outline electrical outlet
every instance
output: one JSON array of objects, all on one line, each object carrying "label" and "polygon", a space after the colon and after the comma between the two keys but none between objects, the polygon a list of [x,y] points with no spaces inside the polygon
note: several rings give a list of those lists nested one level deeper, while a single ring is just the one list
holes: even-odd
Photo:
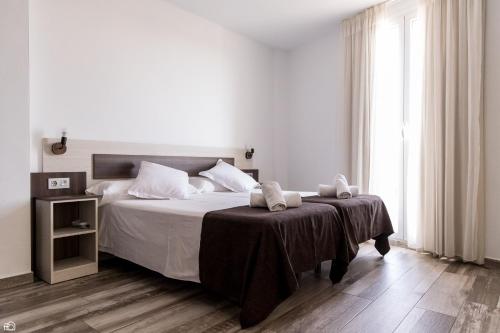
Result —
[{"label": "electrical outlet", "polygon": [[48,181],[48,189],[66,189],[70,188],[70,178],[49,178]]}]

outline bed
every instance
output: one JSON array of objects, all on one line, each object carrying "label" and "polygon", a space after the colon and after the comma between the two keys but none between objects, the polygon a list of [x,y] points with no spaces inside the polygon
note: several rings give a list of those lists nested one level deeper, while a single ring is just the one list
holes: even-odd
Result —
[{"label": "bed", "polygon": [[321,197],[315,194],[304,194],[303,202],[326,204],[330,205],[336,208],[345,224],[348,237],[352,242],[351,246],[355,246],[355,244],[360,244],[372,239],[375,240],[375,247],[381,255],[385,255],[390,251],[389,238],[394,232],[391,220],[385,205],[382,199],[375,195],[369,195],[363,194],[348,200],[344,200],[330,197]]},{"label": "bed", "polygon": [[[332,260],[330,278],[334,284],[340,281],[358,250],[358,235],[349,224],[356,222],[342,216],[332,203],[305,202],[301,207],[273,213],[266,209],[249,208],[249,193],[212,192],[192,196],[189,200],[146,200],[134,199],[114,201],[101,208],[99,229],[100,239],[100,250],[128,260],[172,278],[201,283],[205,289],[225,296],[241,306],[240,322],[243,328],[255,325],[266,318],[277,305],[293,293],[299,286],[296,273],[312,270],[323,261]],[[94,178],[135,178],[140,160],[147,160],[184,170],[193,175],[214,165],[218,158],[203,158],[114,155],[94,155]],[[312,197],[315,193],[300,193],[304,197]]]}]

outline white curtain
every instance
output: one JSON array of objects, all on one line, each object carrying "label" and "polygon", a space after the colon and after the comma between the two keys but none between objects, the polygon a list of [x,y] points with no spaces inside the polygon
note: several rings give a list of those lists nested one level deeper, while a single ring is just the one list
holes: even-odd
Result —
[{"label": "white curtain", "polygon": [[484,30],[485,4],[484,0],[421,0],[421,17],[423,25],[424,53],[422,116],[422,158],[421,197],[422,215],[416,228],[411,246],[446,257],[461,257],[465,261],[472,261],[482,265],[484,261],[484,248],[483,149],[483,100]]},{"label": "white curtain", "polygon": [[385,3],[368,9],[356,16],[343,22],[345,42],[345,100],[346,112],[351,115],[351,127],[352,131],[351,144],[351,182],[360,186],[362,192],[367,192],[369,187],[370,175],[372,124],[374,63],[376,40],[376,25],[383,21],[385,14]]}]

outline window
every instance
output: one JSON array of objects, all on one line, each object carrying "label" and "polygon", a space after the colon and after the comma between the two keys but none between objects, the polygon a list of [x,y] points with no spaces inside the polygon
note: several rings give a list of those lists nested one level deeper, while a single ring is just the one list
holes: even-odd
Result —
[{"label": "window", "polygon": [[388,6],[387,20],[377,28],[376,39],[376,49],[374,57],[372,132],[370,192],[380,195],[386,204],[395,229],[395,238],[406,239],[409,226],[413,226],[417,215],[418,180],[420,129],[420,108],[421,90],[420,86],[421,74],[419,38],[420,33],[417,15],[417,5],[415,0],[392,1]]}]

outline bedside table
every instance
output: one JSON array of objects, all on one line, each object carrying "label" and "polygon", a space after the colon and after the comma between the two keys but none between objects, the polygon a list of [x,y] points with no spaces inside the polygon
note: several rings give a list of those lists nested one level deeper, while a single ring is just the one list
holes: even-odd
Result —
[{"label": "bedside table", "polygon": [[240,170],[249,175],[253,178],[258,182],[259,180],[259,170],[257,169],[242,169]]},{"label": "bedside table", "polygon": [[[97,209],[99,196],[79,195],[69,195],[71,196],[47,197],[36,198],[36,273],[38,277],[51,284],[60,282],[96,273],[98,272],[98,252]],[[88,223],[90,227],[86,228],[73,227],[72,222],[77,220]]]}]

